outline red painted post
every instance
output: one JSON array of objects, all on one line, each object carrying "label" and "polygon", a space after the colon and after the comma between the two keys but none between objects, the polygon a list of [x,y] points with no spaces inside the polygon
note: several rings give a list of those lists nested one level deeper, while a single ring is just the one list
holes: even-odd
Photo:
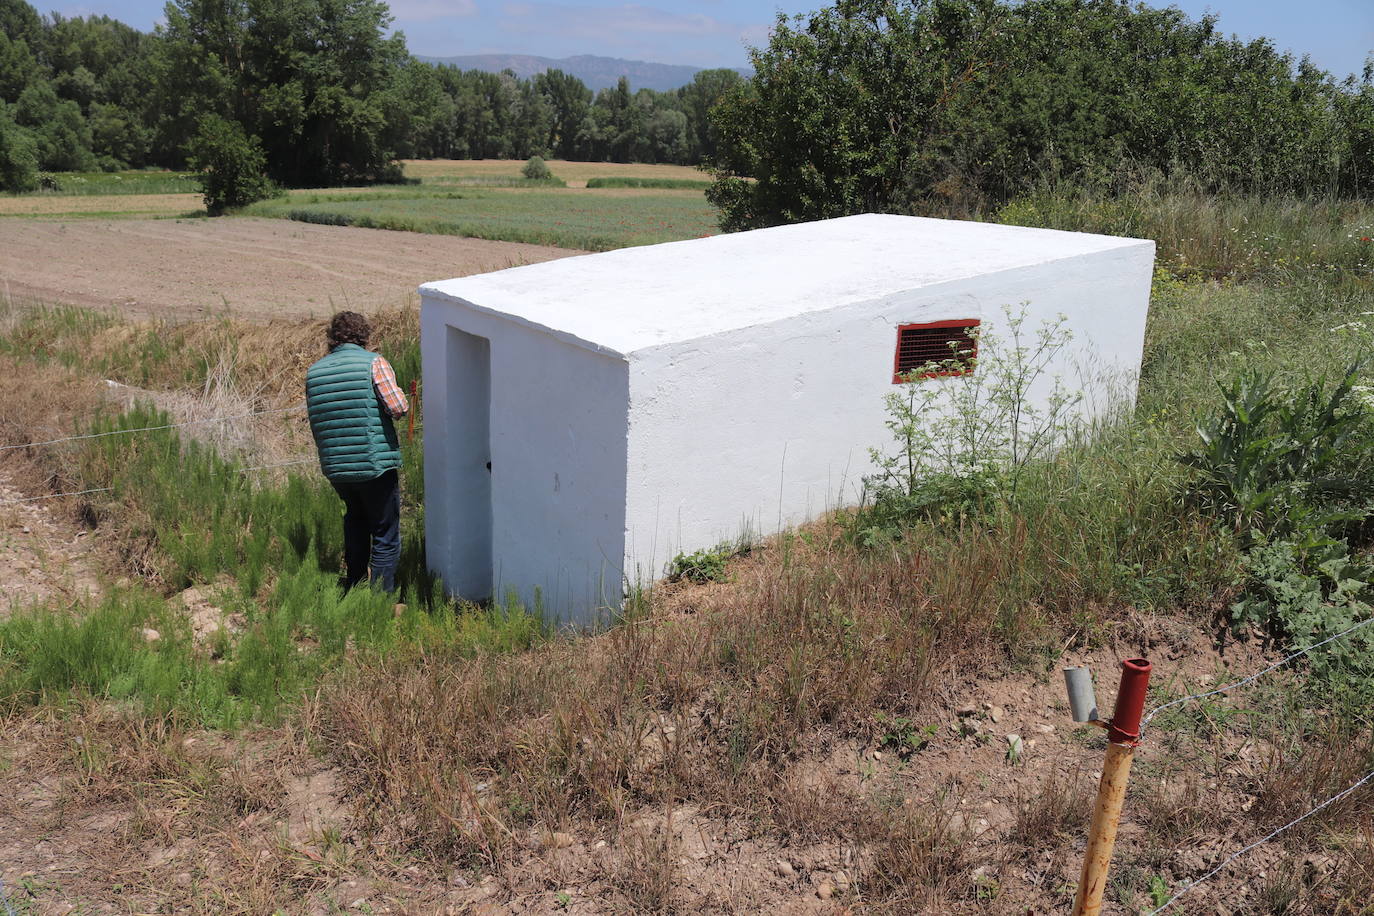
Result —
[{"label": "red painted post", "polygon": [[1108,746],[1092,820],[1079,884],[1072,912],[1073,916],[1099,916],[1134,751],[1139,742],[1140,726],[1151,667],[1149,660],[1137,658],[1123,661],[1121,678],[1113,717],[1108,726]]},{"label": "red painted post", "polygon": [[417,408],[417,392],[418,380],[413,379],[410,386],[410,404],[408,434],[408,440],[413,442],[415,415]]}]

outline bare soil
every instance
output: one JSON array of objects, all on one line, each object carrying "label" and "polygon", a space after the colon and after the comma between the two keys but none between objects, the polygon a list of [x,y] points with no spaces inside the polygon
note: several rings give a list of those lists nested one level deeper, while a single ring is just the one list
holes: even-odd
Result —
[{"label": "bare soil", "polygon": [[318,226],[281,220],[225,219],[54,222],[0,219],[0,294],[19,299],[117,309],[128,314],[161,318],[202,318],[219,314],[257,321],[283,317],[321,317],[343,307],[371,311],[408,304],[421,283],[567,257],[582,252],[535,245],[345,227]]},{"label": "bare soil", "polygon": [[55,511],[48,501],[37,499],[17,488],[8,474],[0,472],[0,620],[14,608],[56,599],[78,600],[99,591],[98,565],[92,554],[93,541],[87,530]]}]

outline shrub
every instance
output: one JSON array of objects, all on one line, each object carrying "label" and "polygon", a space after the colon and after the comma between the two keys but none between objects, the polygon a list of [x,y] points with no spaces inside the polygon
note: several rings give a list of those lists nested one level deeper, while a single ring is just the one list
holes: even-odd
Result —
[{"label": "shrub", "polygon": [[30,133],[13,122],[4,106],[0,102],[0,191],[23,192],[34,190],[38,184],[36,145]]},{"label": "shrub", "polygon": [[207,211],[214,217],[227,211],[272,196],[274,189],[266,174],[266,159],[259,141],[245,132],[240,124],[214,115],[206,115],[200,121],[198,131],[189,146],[189,161],[192,169],[199,173]]},{"label": "shrub", "polygon": [[727,563],[732,551],[727,547],[718,547],[710,549],[702,549],[690,554],[679,553],[670,564],[667,577],[672,581],[687,580],[696,582],[723,581],[727,578]]},{"label": "shrub", "polygon": [[523,178],[533,181],[544,181],[554,178],[553,174],[542,157],[536,155],[530,157],[522,169]]},{"label": "shrub", "polygon": [[711,186],[711,182],[706,180],[659,178],[621,177],[595,177],[588,180],[586,186],[589,189],[623,188],[682,190],[704,190]]}]

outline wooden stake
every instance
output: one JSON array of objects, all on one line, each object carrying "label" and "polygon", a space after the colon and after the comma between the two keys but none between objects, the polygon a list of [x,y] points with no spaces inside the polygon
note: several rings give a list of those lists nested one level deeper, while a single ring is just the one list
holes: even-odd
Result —
[{"label": "wooden stake", "polygon": [[1104,764],[1089,834],[1080,880],[1072,912],[1073,916],[1098,916],[1102,908],[1103,898],[1135,748],[1129,745],[1109,743]]},{"label": "wooden stake", "polygon": [[1145,658],[1124,660],[1113,719],[1108,725],[1108,744],[1072,916],[1099,916],[1135,748],[1138,744],[1145,697],[1152,665]]}]

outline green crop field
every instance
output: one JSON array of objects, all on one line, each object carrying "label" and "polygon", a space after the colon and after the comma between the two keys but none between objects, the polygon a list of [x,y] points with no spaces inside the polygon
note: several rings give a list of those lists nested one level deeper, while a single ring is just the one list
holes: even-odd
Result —
[{"label": "green crop field", "polygon": [[[520,177],[521,162],[486,160],[462,161],[405,162],[405,183],[363,187],[290,190],[239,211],[240,215],[290,219],[312,223],[452,235],[598,251],[700,237],[718,232],[715,210],[705,200],[700,171],[674,166],[552,162],[555,179],[535,182]],[[181,217],[203,212],[196,176],[187,172],[53,173],[56,189],[0,197],[0,215],[51,218],[138,218]]]},{"label": "green crop field", "polygon": [[380,189],[358,193],[297,192],[244,209],[244,215],[280,217],[316,223],[458,235],[494,240],[532,243],[598,251],[699,237],[717,232],[714,211],[701,193],[692,191],[665,191],[558,189],[535,185],[532,189],[472,189],[440,193],[424,188]]},{"label": "green crop field", "polygon": [[56,172],[46,176],[48,186],[40,190],[21,194],[6,193],[0,196],[15,197],[135,195],[199,192],[198,179],[194,173],[162,170],[128,170],[117,172]]}]

